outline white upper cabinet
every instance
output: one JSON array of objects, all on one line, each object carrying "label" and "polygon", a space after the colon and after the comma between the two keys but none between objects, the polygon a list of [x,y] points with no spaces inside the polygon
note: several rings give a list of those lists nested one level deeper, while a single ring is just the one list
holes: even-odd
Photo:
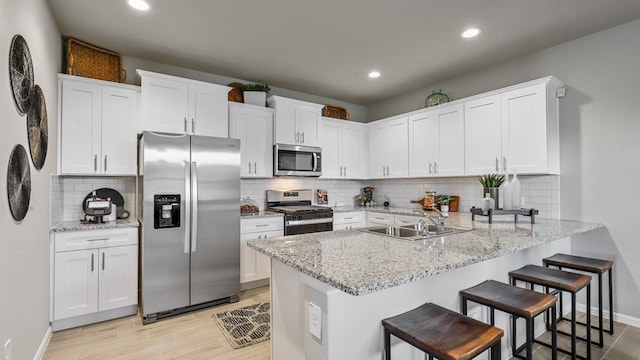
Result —
[{"label": "white upper cabinet", "polygon": [[463,110],[462,105],[440,105],[435,108],[409,116],[409,177],[454,176],[464,175],[464,133]]},{"label": "white upper cabinet", "polygon": [[137,136],[139,87],[59,74],[59,105],[61,118],[58,144],[59,150],[58,173],[78,175],[136,175]]},{"label": "white upper cabinet", "polygon": [[497,91],[487,96],[477,98],[465,104],[465,133],[466,175],[479,175],[487,173],[504,172],[523,174],[559,174],[559,125],[558,110],[559,104],[556,94],[557,89],[563,86],[562,82],[552,77],[548,77]]},{"label": "white upper cabinet", "polygon": [[233,102],[229,102],[229,138],[241,139],[241,177],[247,178],[252,177],[269,178],[273,176],[273,147],[272,143],[273,135],[273,109],[246,104]]},{"label": "white upper cabinet", "polygon": [[377,121],[368,124],[369,134],[369,178],[402,178],[408,176],[408,116],[401,116]]},{"label": "white upper cabinet", "polygon": [[268,106],[275,109],[274,136],[274,143],[297,145],[319,146],[319,131],[321,112],[323,105],[277,96],[272,96],[267,99]]},{"label": "white upper cabinet", "polygon": [[194,135],[202,135],[220,137],[228,137],[228,94],[230,87],[140,70],[136,70],[141,76],[141,99],[142,125],[139,131],[152,131]]},{"label": "white upper cabinet", "polygon": [[366,125],[343,120],[337,120],[330,118],[323,117],[321,120],[320,132],[319,137],[323,160],[321,178],[344,179],[362,179],[367,177],[367,154]]}]

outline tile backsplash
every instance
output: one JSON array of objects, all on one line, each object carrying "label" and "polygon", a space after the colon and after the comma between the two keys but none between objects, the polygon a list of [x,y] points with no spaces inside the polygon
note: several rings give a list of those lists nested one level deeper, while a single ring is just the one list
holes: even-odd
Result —
[{"label": "tile backsplash", "polygon": [[[468,212],[472,206],[479,206],[483,196],[482,188],[476,177],[366,180],[328,180],[316,178],[297,178],[276,177],[268,179],[242,179],[241,184],[241,198],[249,197],[259,203],[261,210],[265,208],[265,190],[270,189],[311,189],[315,193],[318,188],[327,190],[329,206],[350,206],[354,204],[354,197],[366,186],[374,186],[374,200],[379,204],[383,204],[386,195],[392,207],[418,207],[409,201],[423,198],[428,190],[460,196],[459,212]],[[108,187],[119,191],[125,199],[125,207],[134,217],[136,213],[135,204],[135,177],[70,177],[51,175],[51,225],[53,226],[63,221],[76,221],[83,218],[82,201],[93,189]],[[540,218],[560,218],[560,181],[558,175],[541,175],[539,176],[518,176],[521,182],[523,202],[524,207],[538,209]]]}]

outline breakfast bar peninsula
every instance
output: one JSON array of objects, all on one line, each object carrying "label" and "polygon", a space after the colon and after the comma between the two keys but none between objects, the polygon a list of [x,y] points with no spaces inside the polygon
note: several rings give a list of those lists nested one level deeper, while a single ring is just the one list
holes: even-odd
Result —
[{"label": "breakfast bar peninsula", "polygon": [[[409,240],[374,233],[360,229],[325,232],[248,241],[250,247],[271,257],[272,347],[272,359],[316,359],[320,360],[357,359],[383,360],[383,332],[381,320],[415,308],[429,301],[456,311],[460,309],[459,291],[489,279],[508,282],[508,272],[529,263],[541,264],[542,259],[558,252],[571,253],[571,238],[603,227],[602,224],[537,218],[534,225],[525,217],[515,224],[513,218],[495,219],[491,225],[482,217],[471,220],[471,215],[452,213],[446,225],[470,230],[448,235]],[[392,338],[392,354],[399,359],[424,359],[423,354],[409,345]],[[470,316],[487,321],[485,310],[473,305],[469,310]],[[508,330],[509,319],[504,315],[496,313],[496,326]],[[505,331],[503,342],[503,356],[509,357],[509,332]],[[392,209],[379,211],[401,214],[412,214],[411,209]],[[544,325],[538,324],[536,331],[542,332]]]}]

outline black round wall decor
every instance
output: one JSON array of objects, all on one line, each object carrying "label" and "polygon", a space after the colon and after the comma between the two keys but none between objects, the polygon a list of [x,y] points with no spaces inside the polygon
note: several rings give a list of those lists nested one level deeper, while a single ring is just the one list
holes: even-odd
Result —
[{"label": "black round wall decor", "polygon": [[13,218],[17,221],[22,221],[26,215],[28,211],[30,200],[31,186],[30,167],[28,155],[26,151],[22,145],[16,145],[13,149],[10,158],[7,173],[7,192],[9,205]]},{"label": "black round wall decor", "polygon": [[32,97],[32,104],[27,114],[27,125],[28,139],[31,156],[34,166],[38,171],[43,167],[46,157],[48,145],[48,124],[46,104],[44,95],[39,85],[35,85]]},{"label": "black round wall decor", "polygon": [[12,40],[9,56],[9,77],[15,103],[21,115],[25,114],[30,110],[34,86],[34,73],[32,59],[26,40],[20,35],[15,35]]}]

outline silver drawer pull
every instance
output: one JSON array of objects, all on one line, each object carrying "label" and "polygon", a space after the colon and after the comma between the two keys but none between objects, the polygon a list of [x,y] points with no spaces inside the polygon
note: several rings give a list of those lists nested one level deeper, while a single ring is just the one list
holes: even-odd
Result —
[{"label": "silver drawer pull", "polygon": [[110,239],[108,238],[98,238],[94,239],[89,239],[86,241],[105,241]]},{"label": "silver drawer pull", "polygon": [[353,217],[345,217],[344,220],[349,220],[353,219]]},{"label": "silver drawer pull", "polygon": [[271,224],[257,224],[256,227],[266,227],[270,225]]}]

